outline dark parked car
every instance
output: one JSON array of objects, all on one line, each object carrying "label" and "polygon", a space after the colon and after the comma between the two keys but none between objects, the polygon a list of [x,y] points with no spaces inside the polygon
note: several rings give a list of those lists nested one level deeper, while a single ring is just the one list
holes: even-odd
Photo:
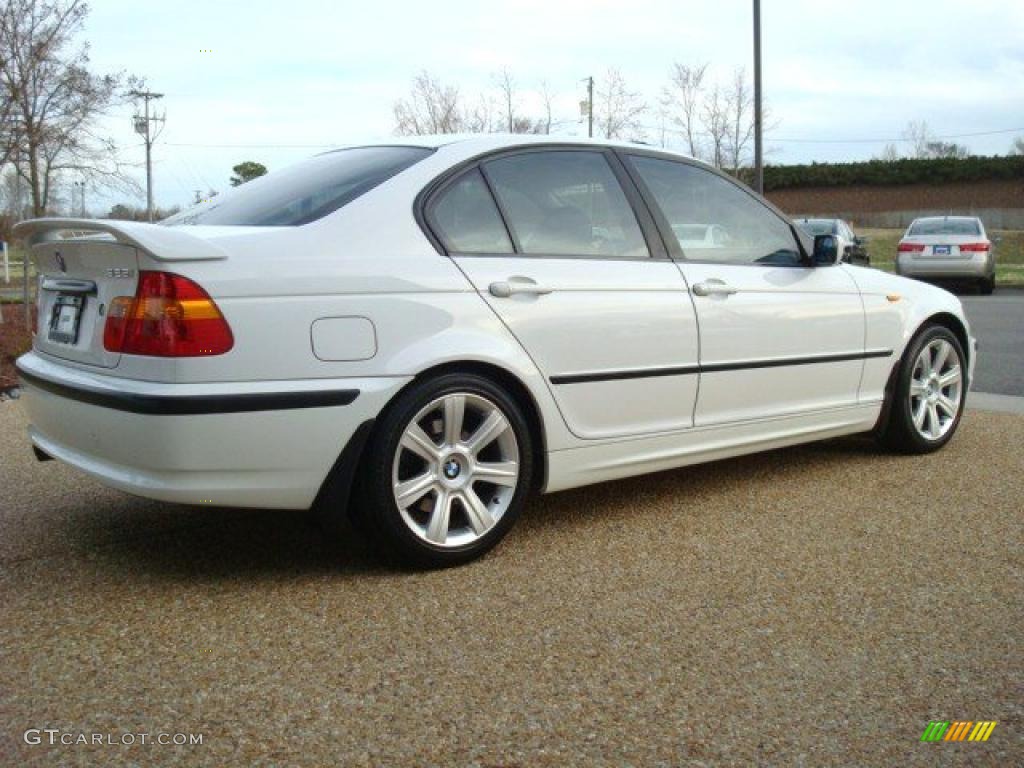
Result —
[{"label": "dark parked car", "polygon": [[832,235],[838,239],[841,260],[848,263],[866,266],[870,266],[870,259],[865,247],[868,239],[856,236],[849,224],[843,219],[798,217],[794,219],[798,226],[812,236],[823,235]]}]

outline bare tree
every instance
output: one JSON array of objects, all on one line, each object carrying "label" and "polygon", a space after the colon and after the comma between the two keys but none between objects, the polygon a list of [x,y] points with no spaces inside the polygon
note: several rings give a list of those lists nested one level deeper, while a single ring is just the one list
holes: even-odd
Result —
[{"label": "bare tree", "polygon": [[552,123],[553,103],[554,95],[551,90],[549,82],[546,79],[541,81],[540,86],[539,93],[544,111],[544,117],[537,121],[534,132],[537,133],[550,134]]},{"label": "bare tree", "polygon": [[513,77],[507,68],[500,73],[494,76],[498,89],[500,93],[505,114],[508,133],[515,133],[516,123],[516,117],[515,113],[517,104],[516,97],[516,84]]},{"label": "bare tree", "polygon": [[494,103],[488,94],[481,94],[475,107],[467,111],[460,119],[460,131],[475,133],[486,133],[494,131]]},{"label": "bare tree", "polygon": [[968,147],[952,142],[946,142],[933,135],[925,121],[909,121],[903,133],[903,140],[912,144],[914,157],[923,159],[932,158],[967,158],[970,153]]},{"label": "bare tree", "polygon": [[607,73],[595,96],[595,121],[606,138],[611,139],[629,138],[643,131],[638,119],[647,109],[640,93],[629,90],[620,71],[612,67]]},{"label": "bare tree", "polygon": [[[741,67],[735,71],[726,100],[728,124],[728,133],[724,147],[731,170],[735,175],[743,163],[749,145],[753,137],[754,126],[753,111],[754,107],[752,89],[747,81],[745,68]],[[762,125],[768,121],[767,109],[762,108]]]},{"label": "bare tree", "polygon": [[678,125],[686,143],[686,147],[691,157],[701,157],[701,148],[699,139],[700,129],[700,111],[705,78],[708,67],[707,63],[691,66],[675,62],[672,67],[669,86],[663,89],[663,103],[670,115],[674,124]]},{"label": "bare tree", "polygon": [[1015,155],[1024,155],[1024,136],[1016,138],[1011,146],[1010,153],[1008,154]]},{"label": "bare tree", "polygon": [[115,186],[135,191],[139,188],[123,174],[114,142],[96,134],[96,122],[118,99],[118,90],[126,78],[123,73],[99,77],[89,72],[88,46],[72,47],[88,13],[88,6],[79,0],[7,0],[0,10],[0,49],[6,52],[0,59],[0,89],[12,112],[7,124],[13,131],[13,147],[7,154],[27,184],[34,216],[45,215],[52,189],[62,175],[73,174],[92,186]]},{"label": "bare tree", "polygon": [[730,123],[730,107],[728,98],[719,85],[715,84],[702,101],[701,110],[701,118],[708,140],[708,159],[716,168],[722,168],[725,162],[729,137]]},{"label": "bare tree", "polygon": [[396,125],[395,132],[400,135],[448,134],[464,130],[464,118],[459,105],[459,91],[457,87],[445,85],[441,81],[424,70],[415,76],[410,94],[407,98],[398,100],[393,108]]},{"label": "bare tree", "polygon": [[885,147],[880,155],[875,158],[884,162],[895,162],[901,159],[902,156],[897,146],[892,143],[888,143]]}]

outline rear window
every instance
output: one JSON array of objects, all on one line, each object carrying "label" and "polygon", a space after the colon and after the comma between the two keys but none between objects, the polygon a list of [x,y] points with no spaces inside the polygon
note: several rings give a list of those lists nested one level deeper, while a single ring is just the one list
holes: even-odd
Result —
[{"label": "rear window", "polygon": [[796,222],[799,227],[812,236],[836,234],[836,224],[835,220],[816,219],[810,219]]},{"label": "rear window", "polygon": [[328,153],[259,178],[216,196],[212,200],[184,211],[163,221],[167,225],[210,225],[297,226],[317,220],[337,210],[366,192],[429,155],[433,150],[419,147],[378,146],[347,149]]},{"label": "rear window", "polygon": [[978,235],[982,232],[976,219],[925,219],[916,221],[912,224],[908,234],[925,236],[930,235]]}]

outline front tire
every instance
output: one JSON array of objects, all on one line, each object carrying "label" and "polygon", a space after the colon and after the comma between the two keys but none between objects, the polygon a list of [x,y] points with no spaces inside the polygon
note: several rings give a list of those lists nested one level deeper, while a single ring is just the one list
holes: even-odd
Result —
[{"label": "front tire", "polygon": [[887,447],[904,453],[921,454],[938,450],[950,440],[958,427],[966,400],[966,358],[959,340],[947,327],[929,323],[910,342],[901,361],[893,390],[890,394],[892,400],[887,423],[879,435],[880,442]]},{"label": "front tire", "polygon": [[354,508],[363,529],[406,561],[420,566],[441,567],[460,564],[479,557],[502,540],[520,513],[532,486],[533,448],[529,426],[518,403],[492,381],[474,374],[446,374],[436,379],[418,382],[401,394],[378,421],[364,457],[362,493]]}]

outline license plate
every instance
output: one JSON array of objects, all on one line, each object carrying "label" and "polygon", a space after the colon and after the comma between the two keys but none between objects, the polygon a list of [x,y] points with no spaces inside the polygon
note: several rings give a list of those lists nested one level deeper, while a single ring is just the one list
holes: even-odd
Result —
[{"label": "license plate", "polygon": [[52,311],[48,335],[50,341],[66,344],[76,344],[85,297],[78,295],[71,295],[59,294],[55,301]]},{"label": "license plate", "polygon": [[951,251],[951,246],[947,245],[937,245],[933,247],[933,255],[939,256],[942,255],[950,255]]}]

